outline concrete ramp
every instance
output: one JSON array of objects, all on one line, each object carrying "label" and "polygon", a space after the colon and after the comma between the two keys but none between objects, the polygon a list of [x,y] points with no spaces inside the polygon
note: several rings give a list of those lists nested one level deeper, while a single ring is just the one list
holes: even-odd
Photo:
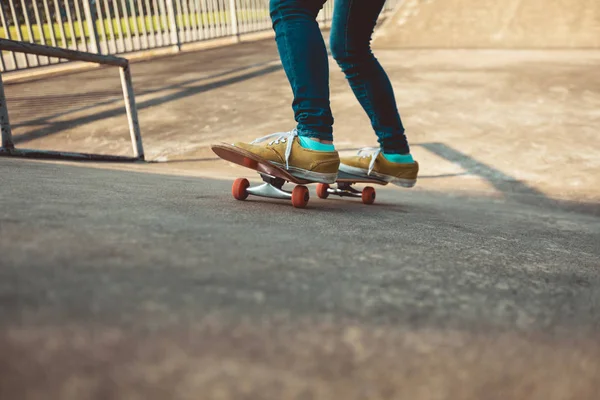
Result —
[{"label": "concrete ramp", "polygon": [[380,48],[564,48],[600,48],[600,0],[406,0],[398,8],[393,16],[384,24],[375,37],[375,45]]}]

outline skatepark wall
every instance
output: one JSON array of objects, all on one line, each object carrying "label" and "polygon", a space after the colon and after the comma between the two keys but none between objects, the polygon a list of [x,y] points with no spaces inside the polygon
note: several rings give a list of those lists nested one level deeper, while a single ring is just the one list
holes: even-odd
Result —
[{"label": "skatepark wall", "polygon": [[600,48],[600,0],[405,0],[399,5],[391,18],[385,22],[374,37],[374,45],[379,48],[463,48],[562,49],[575,48],[579,49]]}]

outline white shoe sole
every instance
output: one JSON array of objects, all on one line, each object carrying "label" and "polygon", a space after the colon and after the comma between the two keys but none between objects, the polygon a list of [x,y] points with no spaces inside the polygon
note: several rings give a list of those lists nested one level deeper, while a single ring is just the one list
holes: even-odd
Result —
[{"label": "white shoe sole", "polygon": [[[292,176],[312,182],[319,183],[323,183],[332,184],[336,182],[337,177],[337,173],[321,173],[302,169],[297,167],[289,166],[287,170]],[[284,165],[278,163],[272,162],[275,165],[282,168],[282,169],[286,169]]]},{"label": "white shoe sole", "polygon": [[376,179],[397,185],[402,187],[409,188],[414,187],[416,183],[416,179],[408,179],[400,178],[393,176],[387,175],[372,171],[370,175],[368,174],[368,170],[356,167],[349,166],[344,164],[340,164],[339,170],[345,173],[353,175],[361,178],[372,179]]}]

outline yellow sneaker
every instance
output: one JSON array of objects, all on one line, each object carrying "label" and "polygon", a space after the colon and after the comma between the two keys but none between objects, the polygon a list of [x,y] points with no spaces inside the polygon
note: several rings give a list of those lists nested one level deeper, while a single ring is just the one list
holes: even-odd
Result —
[{"label": "yellow sneaker", "polygon": [[252,153],[268,161],[277,166],[285,169],[292,175],[298,178],[313,182],[330,183],[334,183],[337,177],[338,169],[340,162],[340,158],[337,151],[316,151],[302,147],[298,138],[297,130],[289,132],[272,134],[255,140],[250,143],[236,142],[234,146],[239,147]]},{"label": "yellow sneaker", "polygon": [[405,163],[392,162],[385,158],[380,148],[366,148],[360,150],[356,156],[347,157],[343,157],[340,163],[339,170],[348,174],[363,178],[372,178],[392,183],[405,187],[413,187],[416,183],[419,167],[416,161]]}]

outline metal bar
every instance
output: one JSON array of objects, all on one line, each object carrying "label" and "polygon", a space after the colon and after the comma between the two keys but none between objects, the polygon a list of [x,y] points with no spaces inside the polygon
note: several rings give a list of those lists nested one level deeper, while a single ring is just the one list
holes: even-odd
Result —
[{"label": "metal bar", "polygon": [[80,50],[77,41],[77,37],[75,31],[71,13],[70,6],[68,0],[64,0],[64,4],[66,9],[67,18],[67,22],[69,26],[70,31],[72,38],[72,44],[75,50]]},{"label": "metal bar", "polygon": [[263,14],[265,14],[264,21],[265,26],[263,27],[266,29],[272,29],[272,24],[270,16],[270,12],[268,4],[268,2],[266,8],[263,9]]},{"label": "metal bar", "polygon": [[106,52],[110,54],[110,51],[106,34],[106,30],[104,22],[104,20],[102,12],[101,0],[96,0],[96,8],[98,19],[97,19],[100,23],[100,31],[102,39],[102,43],[99,43],[98,44],[98,53],[101,54],[103,53],[102,44],[103,43],[106,47]]},{"label": "metal bar", "polygon": [[2,144],[3,149],[14,149],[14,144],[12,140],[12,135],[9,118],[7,104],[1,74],[0,75],[0,125]]},{"label": "metal bar", "polygon": [[[201,39],[198,23],[197,17],[196,2],[195,0],[190,0],[189,7],[189,14],[192,36],[191,34],[192,41],[197,41]],[[186,0],[187,3],[188,0]]]},{"label": "metal bar", "polygon": [[[158,38],[157,43],[158,46],[162,46],[164,42],[164,39],[162,29],[162,25],[160,17],[159,2],[158,4],[157,0],[153,0],[154,12],[152,20],[154,24],[154,18],[156,18]],[[161,6],[162,6],[162,1],[160,2]]]},{"label": "metal bar", "polygon": [[[242,4],[244,5],[240,4],[239,10],[240,9],[241,20],[239,23],[239,28],[241,33],[246,33],[248,30],[247,22],[248,18],[247,1]],[[238,0],[240,3],[243,1],[242,0]]]},{"label": "metal bar", "polygon": [[178,25],[178,37],[179,43],[186,43],[190,41],[189,20],[186,23],[186,17],[190,18],[189,17],[189,12],[184,4],[182,4],[182,0],[166,0],[169,1],[174,1],[174,4],[176,16],[176,21]]},{"label": "metal bar", "polygon": [[[30,42],[36,43],[35,42],[35,40],[32,28],[29,17],[29,14],[24,0],[21,0],[22,9],[28,36]],[[37,60],[37,61],[39,65],[39,58],[37,57],[36,56]],[[14,22],[17,24],[20,22],[16,21]]]},{"label": "metal bar", "polygon": [[256,31],[260,31],[262,28],[262,21],[263,21],[261,1],[260,0],[256,2],[255,17],[256,15],[256,23],[255,28],[256,26]]},{"label": "metal bar", "polygon": [[7,68],[4,61],[4,56],[0,51],[0,66],[1,70],[0,72],[6,72]]},{"label": "metal bar", "polygon": [[176,27],[178,32],[179,39],[183,42],[185,41],[184,31],[185,25],[183,21],[182,20],[183,16],[182,15],[181,5],[179,0],[165,0],[168,2],[166,3],[171,3],[174,10],[175,19],[176,23]]},{"label": "metal bar", "polygon": [[[117,51],[118,53],[118,49],[115,35],[114,30],[112,17],[110,11],[110,7],[108,1],[109,0],[104,0],[105,14],[105,19],[108,23],[108,28],[110,36],[110,42],[113,46],[115,54]],[[108,44],[107,42],[107,46],[108,48]],[[109,52],[110,54],[110,50],[109,48]]]},{"label": "metal bar", "polygon": [[181,45],[178,32],[177,23],[176,17],[173,5],[173,0],[166,0],[167,4],[168,16],[170,28],[171,39],[171,43],[177,51],[180,51]]},{"label": "metal bar", "polygon": [[[131,20],[129,16],[128,7],[126,0],[121,0],[121,4],[125,21],[125,32],[127,36],[127,42],[129,45],[130,50],[133,50],[135,46],[134,47],[133,37],[131,32],[131,28],[130,26]],[[128,51],[127,47],[125,47],[125,51]]]},{"label": "metal bar", "polygon": [[2,143],[0,150],[0,156],[18,156],[40,158],[58,158],[63,159],[68,158],[82,160],[107,161],[144,161],[144,153],[131,75],[128,60],[118,57],[86,53],[68,49],[57,48],[19,41],[0,39],[0,51],[4,50],[29,54],[37,54],[73,60],[93,62],[121,67],[120,73],[126,110],[129,126],[134,158],[91,154],[47,151],[14,149],[2,78],[0,73],[0,127]]},{"label": "metal bar", "polygon": [[259,31],[263,29],[264,21],[264,17],[263,8],[262,4],[263,2],[259,0],[257,6],[257,31]]},{"label": "metal bar", "polygon": [[[22,9],[29,38],[29,42],[35,43],[35,40],[32,28],[29,17],[29,13],[25,4],[25,0],[21,0]],[[41,65],[39,56],[35,54],[36,66],[37,66]]]},{"label": "metal bar", "polygon": [[48,4],[48,0],[43,0],[45,15],[46,13],[46,18],[48,23],[51,41],[52,46],[57,47],[56,37],[54,29],[54,26]]},{"label": "metal bar", "polygon": [[62,46],[63,48],[67,48],[67,40],[62,19],[60,7],[58,0],[54,0],[55,9],[56,17],[55,15],[58,24],[61,35],[61,40]]},{"label": "metal bar", "polygon": [[192,29],[192,41],[198,41],[202,39],[202,37],[200,34],[200,27],[198,19],[197,8],[197,4],[195,0],[185,0],[189,2],[190,14],[190,21]]},{"label": "metal bar", "polygon": [[207,32],[207,35],[204,37],[211,38],[215,36],[214,26],[213,28],[210,18],[209,5],[208,0],[202,0],[202,3],[203,7],[202,16],[204,20],[204,25]]},{"label": "metal bar", "polygon": [[32,0],[35,20],[40,34],[40,38],[41,44],[45,45],[46,43],[45,33],[43,27],[43,22],[41,18],[40,17],[39,8],[37,2],[37,0]]},{"label": "metal bar", "polygon": [[207,5],[208,6],[207,11],[207,16],[209,23],[209,24],[211,31],[211,37],[217,37],[219,36],[219,32],[218,27],[216,23],[214,7],[214,0],[208,0]]},{"label": "metal bar", "polygon": [[[19,41],[23,41],[23,38],[21,30],[20,24],[16,15],[16,13],[14,5],[14,0],[9,0],[9,5],[10,7],[13,20],[15,23],[15,29],[17,34],[17,38]],[[30,67],[29,61],[27,56],[25,54],[24,58],[26,66],[26,67]]]},{"label": "metal bar", "polygon": [[226,18],[226,7],[225,5],[226,3],[220,0],[217,0],[218,7],[219,11],[218,16],[219,16],[219,20],[221,24],[221,36],[227,36],[228,34],[228,30]]},{"label": "metal bar", "polygon": [[251,2],[251,0],[247,0],[246,13],[246,22],[245,20],[246,28],[246,32],[251,32],[253,31],[252,20],[252,14],[253,6]]},{"label": "metal bar", "polygon": [[[87,40],[83,23],[81,11],[79,4],[79,0],[75,0],[74,2],[75,8],[75,14],[78,25],[80,32],[80,38],[82,42],[84,49],[85,52],[89,51],[88,43]],[[85,3],[88,0],[84,0]]]},{"label": "metal bar", "polygon": [[20,24],[17,17],[14,5],[14,0],[9,0],[9,4],[12,16],[13,21],[15,25],[17,37],[19,41],[23,41],[23,39]]},{"label": "metal bar", "polygon": [[[2,23],[2,26],[4,30],[6,36],[8,40],[12,39],[9,27],[7,23],[5,12],[3,7],[0,7],[0,15]],[[13,63],[13,65],[14,69],[18,69],[18,66],[15,54],[11,52],[11,56]]]},{"label": "metal bar", "polygon": [[[41,44],[45,45],[46,41],[43,22],[40,17],[39,9],[38,7],[37,0],[33,0],[33,5],[34,15],[36,22],[37,27],[39,31],[40,35]],[[50,64],[50,59],[47,57],[45,57],[46,63],[47,64],[45,65]]]},{"label": "metal bar", "polygon": [[213,15],[214,15],[213,8],[213,0],[202,0],[205,4],[206,8],[205,9],[205,13],[207,22],[207,26],[209,30],[209,38],[213,38],[217,36],[217,32],[215,23]]},{"label": "metal bar", "polygon": [[191,0],[194,5],[194,7],[195,13],[194,11],[197,26],[197,30],[198,40],[203,40],[206,36],[204,30],[202,12],[201,6],[199,2],[199,0]]},{"label": "metal bar", "polygon": [[222,31],[220,22],[218,14],[219,14],[218,0],[213,0],[211,1],[212,5],[212,11],[211,16],[213,20],[213,23],[215,27],[215,32],[217,37],[221,37],[222,35]]},{"label": "metal bar", "polygon": [[252,5],[251,0],[245,0],[244,3],[245,3],[244,10],[245,8],[244,18],[245,32],[251,32],[252,30]]},{"label": "metal bar", "polygon": [[140,129],[139,125],[134,91],[132,82],[130,66],[128,65],[121,68],[120,69],[121,80],[129,125],[134,156],[140,160],[144,160],[144,153]]},{"label": "metal bar", "polygon": [[[124,37],[122,29],[122,21],[121,19],[117,1],[113,0],[112,2],[117,26],[117,31],[119,38],[118,37],[118,42],[121,46],[121,51],[125,51],[125,44]],[[115,52],[120,52],[117,46],[117,51]]]},{"label": "metal bar", "polygon": [[124,67],[128,65],[128,59],[107,55],[102,55],[77,51],[73,50],[47,46],[31,43],[20,42],[11,40],[0,39],[0,50],[19,52],[27,54],[37,54],[52,57],[60,58],[75,61],[82,61],[106,65],[111,65],[120,67]]},{"label": "metal bar", "polygon": [[[87,23],[90,40],[90,48],[88,50],[95,53],[100,54],[102,53],[100,48],[98,35],[97,31],[96,20],[94,16],[91,11],[89,0],[83,0],[84,10],[85,16]],[[87,40],[86,42],[86,48],[87,46]]]},{"label": "metal bar", "polygon": [[[141,48],[147,49],[148,47],[149,40],[146,28],[146,18],[144,13],[142,0],[137,0],[138,10],[140,15],[141,23],[141,30],[144,40],[141,39],[138,28],[138,18],[136,13],[135,21],[136,21],[135,25],[136,29],[135,31],[137,36],[138,36],[139,44]],[[144,42],[144,44],[141,43]]]},{"label": "metal bar", "polygon": [[[154,23],[149,0],[145,0],[146,8],[150,23],[150,30],[152,41],[152,47],[156,47],[156,35],[154,29]],[[144,26],[146,23],[146,17],[144,17]]]},{"label": "metal bar", "polygon": [[236,0],[229,0],[230,15],[231,33],[232,35],[236,37],[237,41],[239,41],[240,40],[239,33],[237,15],[237,11]]},{"label": "metal bar", "polygon": [[[184,28],[185,38],[185,42],[189,42],[192,40],[191,15],[187,4],[187,0],[184,0],[182,5],[181,0],[177,0],[178,8],[178,12],[182,12],[182,25],[185,29]],[[186,20],[187,17],[187,22]]]},{"label": "metal bar", "polygon": [[[159,14],[159,23],[161,28],[163,32],[163,42],[165,45],[171,43],[171,36],[169,35],[171,28],[167,9],[167,5],[165,4],[165,0],[158,0],[158,5],[160,9]],[[168,39],[166,41],[164,37],[166,33]]]},{"label": "metal bar", "polygon": [[258,27],[258,7],[256,3],[256,0],[251,0],[251,15],[250,19],[251,27],[252,32],[256,32],[259,28]]},{"label": "metal bar", "polygon": [[121,156],[105,155],[84,153],[66,152],[43,150],[19,149],[14,148],[10,149],[4,148],[0,148],[0,156],[8,156],[29,158],[44,159],[69,160],[103,162],[136,162],[140,161],[140,158],[127,157]]},{"label": "metal bar", "polygon": [[206,22],[206,19],[205,8],[204,4],[206,0],[202,0],[202,3],[200,2],[201,0],[194,0],[196,5],[196,8],[198,13],[197,18],[198,16],[199,31],[202,39],[206,39],[209,37],[208,26]]},{"label": "metal bar", "polygon": [[239,24],[241,34],[242,33],[247,33],[249,30],[248,26],[249,16],[249,0],[237,0],[240,4],[241,14],[240,18],[241,20]]}]

